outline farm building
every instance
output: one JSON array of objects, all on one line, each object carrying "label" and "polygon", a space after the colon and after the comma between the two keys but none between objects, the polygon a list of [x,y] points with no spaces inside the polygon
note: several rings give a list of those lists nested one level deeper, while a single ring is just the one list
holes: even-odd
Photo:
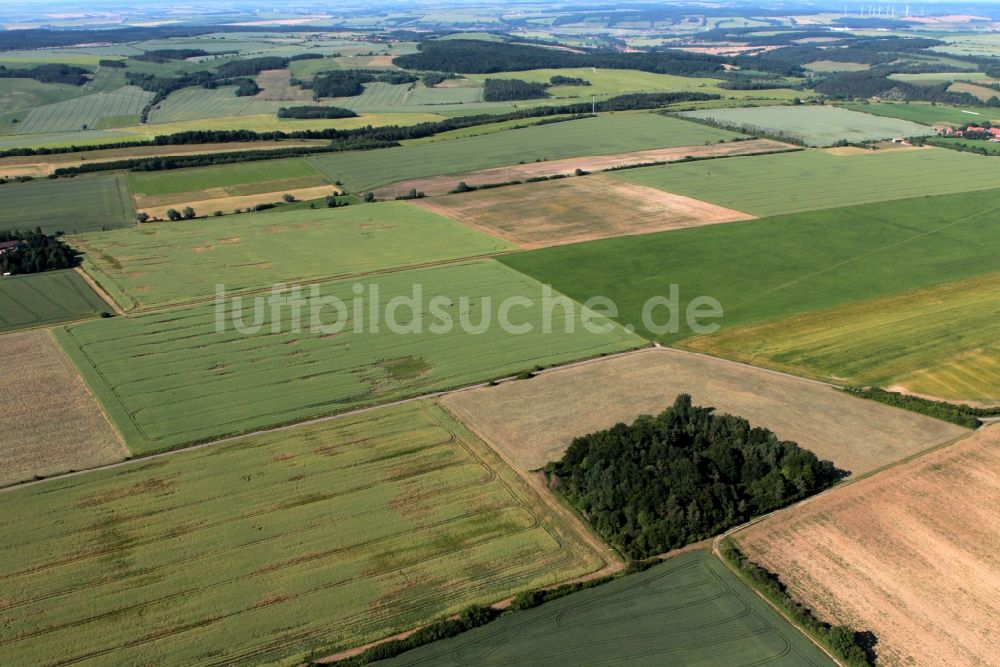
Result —
[{"label": "farm building", "polygon": [[22,249],[24,246],[23,242],[16,240],[6,241],[0,242],[0,256],[8,252],[20,249]]}]

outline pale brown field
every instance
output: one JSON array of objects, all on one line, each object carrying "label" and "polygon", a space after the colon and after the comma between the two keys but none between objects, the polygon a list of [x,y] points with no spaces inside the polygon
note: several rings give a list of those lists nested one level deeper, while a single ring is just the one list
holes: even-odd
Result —
[{"label": "pale brown field", "polygon": [[257,99],[267,101],[288,101],[309,102],[313,100],[312,91],[293,86],[289,83],[292,74],[287,68],[278,70],[264,70],[257,76],[256,81],[263,90],[254,97]]},{"label": "pale brown field", "polygon": [[99,163],[133,158],[205,154],[221,152],[238,152],[306,146],[323,145],[329,143],[321,140],[286,140],[280,141],[237,142],[227,143],[165,146],[148,146],[128,148],[87,151],[57,154],[0,158],[0,177],[20,175],[46,176],[58,168],[79,166],[84,163]]},{"label": "pale brown field", "polygon": [[[281,202],[283,194],[291,194],[298,200],[304,200],[317,199],[338,191],[337,187],[330,185],[300,188],[248,195],[226,196],[186,200],[173,203],[138,208],[153,217],[165,218],[167,209],[189,206],[193,208],[198,215],[210,215],[219,210],[226,214],[232,213],[237,209],[244,209],[259,204]],[[193,194],[193,196],[204,196],[208,191]]]},{"label": "pale brown field", "polygon": [[5,358],[0,394],[0,485],[21,481],[37,475],[48,475],[73,469],[84,469],[125,459],[129,453],[101,411],[97,403],[46,329],[0,335],[0,357]]},{"label": "pale brown field", "polygon": [[691,394],[695,403],[748,419],[753,425],[765,427],[855,474],[867,472],[968,433],[961,427],[838,392],[827,385],[707,356],[660,348],[646,350],[542,373],[531,379],[456,392],[443,397],[442,403],[519,467],[533,470],[559,458],[573,438],[631,420],[641,414],[655,414],[670,406],[679,393]]},{"label": "pale brown field", "polygon": [[669,162],[681,160],[687,157],[721,157],[791,150],[798,150],[795,146],[775,141],[762,139],[715,144],[662,148],[610,155],[581,157],[513,165],[458,174],[410,180],[389,185],[373,190],[378,199],[392,199],[398,194],[414,189],[430,195],[441,195],[453,190],[461,180],[470,185],[480,185],[527,179],[533,177],[574,174],[577,169],[593,172],[619,167],[657,162]]},{"label": "pale brown field", "polygon": [[632,235],[752,219],[751,215],[698,200],[648,187],[622,182],[599,175],[546,181],[413,201],[415,205],[502,238],[525,248],[537,248],[626,235]]},{"label": "pale brown field", "polygon": [[874,632],[879,641],[875,647],[880,665],[948,665],[952,667],[995,664],[1000,653],[1000,552],[997,548],[1000,531],[1000,426],[993,425],[967,439],[789,509],[736,534],[737,541],[750,558],[778,575],[794,595],[824,620]]}]

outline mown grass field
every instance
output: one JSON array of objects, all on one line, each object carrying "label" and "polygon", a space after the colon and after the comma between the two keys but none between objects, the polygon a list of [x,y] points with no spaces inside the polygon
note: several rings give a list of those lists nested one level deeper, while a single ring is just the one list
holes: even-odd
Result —
[{"label": "mown grass field", "polygon": [[0,279],[0,332],[23,328],[63,322],[95,316],[104,311],[110,311],[111,307],[100,298],[76,271],[53,271],[44,273],[20,275]]},{"label": "mown grass field", "polygon": [[520,612],[453,638],[435,642],[382,663],[388,667],[408,665],[507,665],[522,663],[529,656],[533,663],[567,667],[585,664],[608,664],[733,665],[816,666],[833,664],[822,652],[737,579],[724,565],[705,551],[695,551],[669,560],[646,571],[565,597],[531,610]]},{"label": "mown grass field", "polygon": [[[264,293],[258,312],[251,298],[218,310],[212,303],[127,318],[116,318],[57,329],[55,333],[136,454],[148,453],[202,440],[297,421],[512,374],[540,365],[558,363],[643,345],[643,340],[616,327],[605,333],[590,333],[577,324],[574,333],[566,333],[558,317],[551,333],[542,332],[542,285],[491,260],[397,272],[362,279],[318,285],[319,295],[341,299],[345,310],[327,304],[314,316],[327,329],[313,329],[313,310],[302,308],[301,330],[295,330],[291,306],[279,311],[276,319]],[[406,307],[396,308],[395,321],[413,333],[395,333],[388,323],[388,302],[395,297],[411,297],[418,284],[426,304],[436,296],[442,317],[418,308],[419,317]],[[515,296],[535,299],[532,307],[517,307],[510,315],[512,324],[532,324],[532,332],[507,334],[499,325],[495,310],[504,299]],[[365,310],[376,304],[377,318],[354,310],[356,302]],[[430,328],[450,317],[453,325]],[[364,298],[355,300],[357,284]],[[483,323],[484,308],[490,317]]]},{"label": "mown grass field", "polygon": [[203,192],[215,189],[226,189],[224,194],[248,194],[263,187],[273,191],[272,183],[285,181],[289,186],[304,187],[330,182],[304,158],[285,158],[287,159],[267,160],[150,172],[131,172],[128,177],[131,190],[137,197],[150,198],[181,193]]},{"label": "mown grass field", "polygon": [[6,664],[48,664],[75,661],[180,665],[301,664],[305,658],[359,645],[455,612],[469,604],[494,602],[523,589],[551,584],[601,568],[601,560],[546,512],[524,483],[475,437],[431,403],[413,404],[284,431],[5,494],[0,576],[4,582],[4,623],[0,630],[0,661]]},{"label": "mown grass field", "polygon": [[[67,100],[81,95],[81,87],[64,84],[48,84],[39,82],[32,79],[15,79],[0,79],[0,114],[21,110],[29,110],[34,108]],[[0,128],[0,134],[16,131],[17,125],[11,125],[9,119],[4,127]]]},{"label": "mown grass field", "polygon": [[721,334],[687,341],[684,347],[799,374],[861,385],[900,385],[907,388],[915,380],[919,392],[955,399],[982,401],[1000,401],[1000,374],[996,346],[1000,338],[1000,320],[996,317],[1000,304],[1000,274],[990,274],[966,280],[950,282],[921,290],[803,314],[766,323],[731,329]]},{"label": "mown grass field", "polygon": [[383,270],[484,255],[511,249],[515,246],[447,219],[400,202],[262,214],[256,213],[204,221],[150,224],[139,228],[76,237],[73,244],[84,253],[84,268],[125,310],[212,298],[218,283],[231,292],[268,288],[276,282],[297,282],[370,273]]},{"label": "mown grass field", "polygon": [[253,96],[235,97],[236,86],[224,86],[213,89],[197,87],[184,88],[172,93],[155,107],[150,114],[150,122],[154,124],[160,123],[235,116],[275,113],[282,103],[261,100]]},{"label": "mown grass field", "polygon": [[618,113],[459,139],[378,150],[320,155],[308,159],[332,180],[340,180],[356,192],[407,179],[464,172],[507,164],[588,155],[598,155],[662,147],[703,144],[736,137],[735,133],[703,126],[677,119],[648,113]]},{"label": "mown grass field", "polygon": [[889,149],[841,155],[815,150],[778,154],[740,157],[619,171],[611,176],[630,182],[658,188],[760,216],[775,215],[931,195],[976,191],[1000,187],[1000,173],[987,158],[967,153],[930,148],[926,149]]},{"label": "mown grass field", "polygon": [[684,112],[682,116],[709,120],[727,126],[752,132],[757,127],[773,135],[794,137],[811,146],[828,146],[843,140],[854,142],[933,134],[933,130],[909,121],[862,114],[842,108],[827,106],[770,106],[764,107],[739,108]]},{"label": "mown grass field", "polygon": [[0,186],[5,205],[0,210],[0,230],[20,230],[39,228],[48,233],[60,231],[71,234],[125,227],[133,223],[133,212],[124,175],[98,174],[69,179],[37,180],[21,183],[8,183]]},{"label": "mown grass field", "polygon": [[138,125],[138,115],[146,103],[153,95],[133,86],[126,86],[114,92],[100,92],[32,109],[21,118],[16,130],[17,134],[28,134],[66,132],[91,129],[106,129],[101,121],[110,118],[119,119],[119,125]]},{"label": "mown grass field", "polygon": [[[652,336],[642,321],[643,304],[652,296],[668,297],[671,283],[678,286],[681,310],[698,295],[716,298],[725,310],[722,320],[705,320],[703,324],[719,323],[722,330],[920,289],[947,282],[996,272],[995,244],[1000,242],[1000,228],[995,219],[1000,206],[1000,191],[912,199],[791,215],[641,236],[611,239],[505,255],[500,261],[580,300],[602,295],[611,298],[620,310],[618,320]],[[692,335],[682,311],[677,332],[659,334],[660,341],[672,341]],[[667,308],[657,308],[652,317],[656,325],[668,324]],[[726,163],[743,158],[726,158]]]},{"label": "mown grass field", "polygon": [[928,125],[940,124],[957,126],[970,123],[980,123],[986,120],[997,122],[1000,118],[1000,111],[983,107],[955,107],[914,103],[910,104],[896,103],[874,103],[870,104],[843,104],[844,108],[851,109],[877,115],[898,118]]},{"label": "mown grass field", "polygon": [[[119,461],[127,457],[129,453],[70,362],[63,354],[48,331],[40,329],[0,335],[0,355],[11,361],[4,368],[0,394],[0,486],[48,475],[89,468]],[[0,299],[6,286],[4,282],[0,287]],[[0,655],[4,651],[0,640]]]}]

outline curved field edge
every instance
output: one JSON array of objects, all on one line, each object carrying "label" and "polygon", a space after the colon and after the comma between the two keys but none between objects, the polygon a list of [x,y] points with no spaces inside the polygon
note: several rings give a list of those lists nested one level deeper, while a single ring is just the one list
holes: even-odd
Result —
[{"label": "curved field edge", "polygon": [[[526,589],[555,584],[600,569],[606,563],[542,505],[531,489],[483,443],[432,402],[421,401],[146,461],[9,492],[5,529],[5,604],[15,621],[0,631],[0,657],[25,660],[58,644],[63,656],[96,659],[136,652],[161,664],[230,664],[241,661],[299,664],[304,659],[381,638],[425,620],[446,617],[470,604],[489,604]],[[38,517],[57,514],[63,518],[37,530]],[[66,603],[75,597],[90,602]]]}]

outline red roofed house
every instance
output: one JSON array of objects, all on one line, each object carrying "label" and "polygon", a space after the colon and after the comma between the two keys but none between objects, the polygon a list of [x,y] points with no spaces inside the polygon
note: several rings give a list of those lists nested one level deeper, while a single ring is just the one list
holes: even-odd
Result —
[{"label": "red roofed house", "polygon": [[0,242],[0,255],[4,254],[7,252],[19,249],[23,247],[23,243],[17,239],[12,241],[6,241]]}]

